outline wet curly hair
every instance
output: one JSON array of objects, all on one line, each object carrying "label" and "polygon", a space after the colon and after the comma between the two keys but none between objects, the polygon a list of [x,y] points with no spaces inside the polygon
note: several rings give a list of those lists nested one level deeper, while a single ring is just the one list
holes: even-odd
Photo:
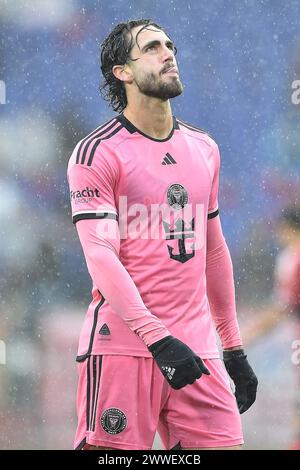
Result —
[{"label": "wet curly hair", "polygon": [[112,71],[113,66],[127,63],[132,49],[134,45],[134,39],[132,33],[132,29],[138,26],[145,26],[137,33],[139,34],[144,29],[151,26],[163,31],[163,28],[149,19],[142,19],[138,20],[131,20],[125,23],[118,24],[111,32],[101,45],[100,55],[101,69],[104,79],[99,88],[104,99],[109,102],[114,111],[121,112],[123,111],[127,104],[126,90],[123,82],[116,78]]}]

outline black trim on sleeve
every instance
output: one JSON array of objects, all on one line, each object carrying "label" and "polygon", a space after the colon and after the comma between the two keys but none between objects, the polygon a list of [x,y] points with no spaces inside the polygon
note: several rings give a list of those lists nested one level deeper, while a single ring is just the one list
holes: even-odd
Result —
[{"label": "black trim on sleeve", "polygon": [[77,214],[73,216],[72,220],[73,224],[76,224],[79,220],[88,219],[109,219],[118,220],[118,218],[116,214],[103,212],[102,213],[86,212],[85,213]]},{"label": "black trim on sleeve", "polygon": [[218,214],[219,216],[219,209],[217,209],[217,210],[209,214],[208,215],[208,219],[211,219],[217,216]]}]

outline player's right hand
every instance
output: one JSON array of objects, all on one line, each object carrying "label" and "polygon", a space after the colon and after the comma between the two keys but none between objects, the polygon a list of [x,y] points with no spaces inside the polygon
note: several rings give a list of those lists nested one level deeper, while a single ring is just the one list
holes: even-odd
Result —
[{"label": "player's right hand", "polygon": [[187,385],[195,382],[195,380],[200,378],[202,374],[210,375],[209,371],[205,366],[202,360],[185,344],[173,336],[168,336],[151,345],[148,349],[152,354],[162,373],[172,388],[179,389]]}]

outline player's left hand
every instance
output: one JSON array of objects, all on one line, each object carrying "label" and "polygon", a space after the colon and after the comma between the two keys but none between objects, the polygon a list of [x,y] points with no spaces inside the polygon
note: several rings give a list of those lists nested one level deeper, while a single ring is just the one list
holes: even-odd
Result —
[{"label": "player's left hand", "polygon": [[255,401],[258,382],[257,378],[248,361],[243,349],[238,350],[229,350],[223,351],[223,358],[226,369],[229,375],[232,379],[235,385],[235,394],[239,411],[241,414],[248,410]]}]

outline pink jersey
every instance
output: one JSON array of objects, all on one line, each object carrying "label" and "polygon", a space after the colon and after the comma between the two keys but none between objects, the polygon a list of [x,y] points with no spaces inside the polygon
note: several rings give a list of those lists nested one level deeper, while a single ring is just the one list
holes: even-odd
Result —
[{"label": "pink jersey", "polygon": [[[119,258],[134,282],[146,306],[152,314],[161,320],[171,334],[187,344],[203,358],[219,358],[215,332],[206,291],[206,246],[207,220],[218,215],[218,189],[220,158],[217,145],[206,133],[175,118],[173,129],[168,138],[161,140],[151,138],[138,130],[121,114],[98,128],[77,144],[70,159],[68,169],[73,222],[85,219],[118,219],[120,234],[120,247]],[[89,354],[116,354],[142,356],[151,356],[141,338],[131,331],[120,316],[116,314],[101,294],[97,286],[93,284],[92,299],[81,332],[78,354],[82,359]]]}]

